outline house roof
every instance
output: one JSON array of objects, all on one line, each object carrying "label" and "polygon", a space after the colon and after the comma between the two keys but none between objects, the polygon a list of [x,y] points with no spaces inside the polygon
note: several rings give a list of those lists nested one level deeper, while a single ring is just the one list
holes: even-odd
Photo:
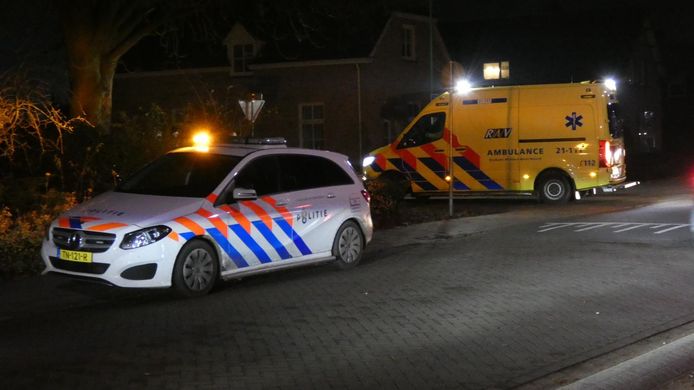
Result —
[{"label": "house roof", "polygon": [[[161,37],[147,37],[123,57],[119,67],[119,72],[144,71],[162,71],[174,69],[229,66],[226,46],[233,31],[242,36],[245,42],[248,34],[263,45],[252,66],[258,69],[306,65],[326,65],[344,63],[360,63],[369,62],[368,58],[373,56],[383,38],[387,28],[394,18],[410,19],[414,22],[428,22],[428,17],[414,14],[399,12],[391,12],[374,15],[362,15],[358,23],[348,18],[328,18],[311,27],[310,31],[289,33],[285,30],[274,30],[270,23],[265,24],[236,22],[222,34],[217,34],[218,39],[214,42],[209,41],[201,42],[190,39],[173,42],[176,50],[171,50],[172,43],[164,41]],[[435,39],[444,46],[438,33]]]},{"label": "house roof", "polygon": [[[267,35],[267,31],[245,27],[253,36],[262,41],[266,42],[259,57],[255,62],[257,68],[267,64],[277,64],[289,62],[305,62],[328,61],[362,59],[374,56],[377,49],[393,19],[397,18],[428,22],[428,17],[419,15],[400,12],[392,12],[392,13],[371,18],[347,25],[340,25],[344,20],[315,32],[302,38],[300,34],[279,39]],[[434,25],[437,19],[433,19]]]}]

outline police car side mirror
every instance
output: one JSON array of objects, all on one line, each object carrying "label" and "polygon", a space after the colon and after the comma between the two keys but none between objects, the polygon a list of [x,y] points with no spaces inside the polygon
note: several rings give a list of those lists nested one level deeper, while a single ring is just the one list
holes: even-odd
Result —
[{"label": "police car side mirror", "polygon": [[253,200],[257,199],[257,194],[255,190],[254,189],[250,189],[238,187],[233,190],[233,199],[236,200]]}]

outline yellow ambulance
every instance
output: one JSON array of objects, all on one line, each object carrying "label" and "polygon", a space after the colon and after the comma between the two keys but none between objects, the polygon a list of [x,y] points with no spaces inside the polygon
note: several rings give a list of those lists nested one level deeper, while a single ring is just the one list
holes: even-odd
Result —
[{"label": "yellow ambulance", "polygon": [[405,183],[414,196],[447,195],[451,190],[456,194],[535,194],[542,202],[561,203],[601,187],[612,188],[626,181],[625,153],[614,82],[604,82],[476,88],[445,93],[432,100],[391,144],[370,152],[364,159],[362,164],[366,178]]}]

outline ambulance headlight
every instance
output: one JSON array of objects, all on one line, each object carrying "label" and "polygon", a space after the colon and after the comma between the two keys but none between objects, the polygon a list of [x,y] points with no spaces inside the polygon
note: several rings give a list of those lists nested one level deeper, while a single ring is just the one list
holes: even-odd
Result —
[{"label": "ambulance headlight", "polygon": [[375,160],[375,157],[373,156],[368,156],[364,158],[362,162],[362,167],[366,168],[367,167],[371,165]]},{"label": "ambulance headlight", "polygon": [[171,232],[171,228],[164,226],[155,226],[136,231],[126,234],[120,246],[121,249],[133,249],[152,244],[166,237]]}]

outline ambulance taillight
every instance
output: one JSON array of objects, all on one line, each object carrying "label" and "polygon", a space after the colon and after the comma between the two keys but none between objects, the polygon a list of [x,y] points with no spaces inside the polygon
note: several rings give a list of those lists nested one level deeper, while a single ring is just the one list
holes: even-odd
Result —
[{"label": "ambulance taillight", "polygon": [[606,140],[599,140],[599,167],[604,168],[610,168],[613,163],[613,156],[611,148],[610,142]]}]

